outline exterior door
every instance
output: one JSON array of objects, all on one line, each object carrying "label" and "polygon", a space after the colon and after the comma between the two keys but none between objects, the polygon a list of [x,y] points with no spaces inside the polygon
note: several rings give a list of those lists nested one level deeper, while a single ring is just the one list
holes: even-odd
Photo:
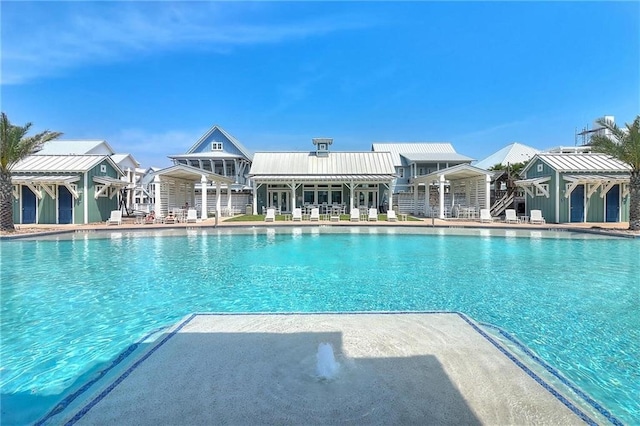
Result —
[{"label": "exterior door", "polygon": [[282,213],[286,212],[290,212],[289,205],[290,192],[285,190],[279,191],[274,190],[269,192],[269,206],[267,207],[272,207],[279,208]]},{"label": "exterior door", "polygon": [[70,192],[66,187],[62,186],[58,186],[58,223],[63,224],[69,224],[73,223],[73,198]]},{"label": "exterior door", "polygon": [[606,212],[606,222],[619,222],[620,210],[620,185],[615,185],[606,193],[606,206],[605,204]]},{"label": "exterior door", "polygon": [[584,185],[578,185],[571,194],[570,199],[570,222],[584,222]]},{"label": "exterior door", "polygon": [[32,224],[36,223],[36,197],[34,193],[26,186],[22,186],[21,194],[22,208],[22,224]]},{"label": "exterior door", "polygon": [[374,190],[359,190],[355,192],[355,201],[354,206],[364,206],[369,207],[378,208],[378,189]]}]

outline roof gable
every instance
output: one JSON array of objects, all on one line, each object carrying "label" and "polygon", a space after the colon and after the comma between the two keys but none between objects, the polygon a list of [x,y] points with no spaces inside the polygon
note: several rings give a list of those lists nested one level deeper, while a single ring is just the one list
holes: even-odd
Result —
[{"label": "roof gable", "polygon": [[508,145],[487,157],[474,164],[475,167],[484,169],[488,169],[498,164],[506,165],[520,163],[528,161],[541,151],[539,150],[517,142]]},{"label": "roof gable", "polygon": [[234,154],[241,155],[250,160],[252,156],[251,152],[244,147],[238,140],[223,129],[217,125],[214,125],[188,150],[186,154],[200,153],[207,153],[211,152],[211,142],[223,142],[223,152]]}]

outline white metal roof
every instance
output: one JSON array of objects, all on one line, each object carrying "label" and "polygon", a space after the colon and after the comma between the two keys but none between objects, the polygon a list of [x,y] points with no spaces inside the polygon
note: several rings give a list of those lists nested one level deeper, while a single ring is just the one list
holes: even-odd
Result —
[{"label": "white metal roof", "polygon": [[59,173],[76,172],[85,172],[90,170],[102,161],[106,159],[120,172],[118,167],[108,156],[102,155],[32,155],[25,158],[16,164],[11,169],[11,173],[38,173],[55,172]]},{"label": "white metal roof", "polygon": [[[613,172],[630,172],[631,168],[628,164],[622,162],[608,155],[600,153],[571,153],[567,154],[539,153],[537,156],[555,170],[562,172],[583,172],[590,173]],[[527,169],[531,166],[533,162],[528,164]]]},{"label": "white metal roof", "polygon": [[455,152],[453,153],[421,153],[401,154],[401,156],[405,158],[410,162],[469,162],[473,161],[473,159],[464,155]]},{"label": "white metal roof", "polygon": [[26,175],[28,176],[20,175],[12,175],[12,183],[15,184],[33,183],[40,184],[49,184],[70,183],[78,181],[81,178],[77,175],[70,176],[60,175]]},{"label": "white metal roof", "polygon": [[162,176],[199,182],[204,174],[209,181],[218,182],[226,184],[231,184],[235,182],[232,179],[218,174],[194,167],[181,164],[171,166],[154,172],[154,176],[157,175]]},{"label": "white metal roof", "polygon": [[111,159],[122,168],[127,167],[132,168],[136,168],[140,166],[140,164],[132,155],[127,153],[121,154],[115,154],[111,155]]},{"label": "white metal roof", "polygon": [[330,152],[328,156],[318,156],[313,152],[259,152],[255,153],[249,176],[259,176],[263,178],[270,176],[286,176],[290,177],[297,176],[311,176],[327,178],[332,176],[343,178],[347,181],[350,177],[368,175],[385,176],[385,179],[392,179],[395,175],[395,169],[392,162],[390,153],[386,152]]},{"label": "white metal roof", "polygon": [[483,176],[491,176],[494,174],[486,170],[475,167],[468,164],[460,164],[455,166],[454,166],[431,173],[427,175],[419,176],[410,180],[414,184],[419,184],[421,183],[428,184],[434,181],[439,181],[441,175],[446,180],[459,180],[473,178],[479,178]]},{"label": "white metal roof", "polygon": [[405,165],[402,160],[401,155],[414,154],[434,154],[457,153],[451,143],[445,142],[432,143],[430,142],[416,142],[412,143],[372,143],[372,151],[377,152],[390,152],[392,156],[393,166],[398,167]]},{"label": "white metal roof", "polygon": [[488,169],[497,164],[501,164],[503,165],[521,163],[529,160],[538,153],[541,151],[539,150],[517,142],[506,146],[498,151],[472,165],[476,167],[484,169]]},{"label": "white metal roof", "polygon": [[169,154],[168,158],[173,159],[201,159],[205,160],[223,158],[231,158],[229,159],[238,158],[244,158],[240,155],[222,151],[208,151],[206,152],[200,152],[184,154],[170,155]]},{"label": "white metal roof", "polygon": [[43,145],[43,149],[37,152],[35,155],[78,155],[82,154],[101,155],[111,155],[116,153],[107,142],[103,140],[54,140],[48,142]]}]

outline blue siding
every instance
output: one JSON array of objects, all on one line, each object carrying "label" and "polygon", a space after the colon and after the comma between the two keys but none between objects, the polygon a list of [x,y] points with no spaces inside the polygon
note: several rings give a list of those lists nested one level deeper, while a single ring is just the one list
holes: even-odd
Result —
[{"label": "blue siding", "polygon": [[211,152],[211,142],[220,142],[223,144],[223,148],[222,152],[233,154],[245,157],[243,153],[218,129],[216,128],[204,141],[191,152],[198,153]]}]

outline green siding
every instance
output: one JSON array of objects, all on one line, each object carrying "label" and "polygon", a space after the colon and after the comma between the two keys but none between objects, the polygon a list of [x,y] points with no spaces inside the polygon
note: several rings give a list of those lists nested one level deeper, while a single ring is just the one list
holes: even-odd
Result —
[{"label": "green siding", "polygon": [[[117,172],[106,159],[87,172],[88,182],[87,200],[88,204],[88,223],[105,222],[110,216],[110,211],[118,209],[118,194],[114,195],[112,199],[108,196],[95,198],[96,188],[97,184],[93,181],[93,177],[97,176],[101,177],[104,176],[118,179],[119,177]],[[101,172],[101,165],[106,165],[106,172]]]}]

